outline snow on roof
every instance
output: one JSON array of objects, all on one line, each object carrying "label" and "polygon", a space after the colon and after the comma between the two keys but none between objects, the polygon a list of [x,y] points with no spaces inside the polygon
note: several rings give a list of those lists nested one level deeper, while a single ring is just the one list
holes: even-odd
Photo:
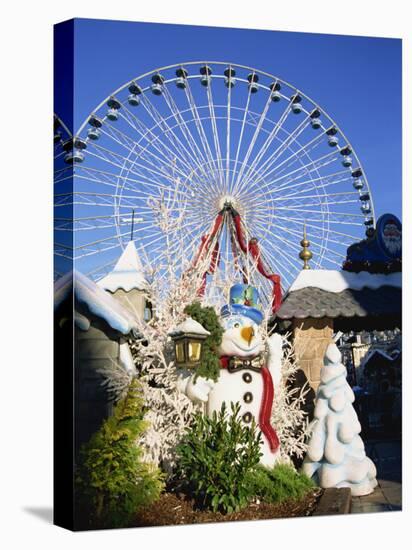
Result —
[{"label": "snow on roof", "polygon": [[62,303],[69,295],[73,286],[73,282],[74,272],[70,271],[55,281],[54,286],[54,310],[58,309]]},{"label": "snow on roof", "polygon": [[142,264],[135,246],[134,241],[130,241],[127,245],[112,271],[106,276],[96,283],[101,287],[111,292],[121,289],[127,292],[131,291],[132,289],[143,290],[147,287],[147,282],[144,275],[143,265]]},{"label": "snow on roof", "polygon": [[210,336],[210,332],[205,329],[202,325],[191,317],[187,317],[186,320],[176,327],[173,331],[169,333],[170,335],[182,333],[197,334],[206,336]]},{"label": "snow on roof", "polygon": [[402,273],[378,274],[373,274],[366,272],[361,272],[357,273],[344,271],[315,269],[310,269],[301,271],[289,289],[288,293],[308,287],[313,287],[333,293],[339,293],[347,289],[356,290],[360,290],[364,288],[376,289],[385,286],[390,286],[400,288],[402,287]]},{"label": "snow on roof", "polygon": [[56,310],[61,303],[71,295],[73,287],[75,300],[87,306],[90,312],[103,319],[114,329],[125,335],[130,333],[133,329],[137,329],[137,321],[131,312],[121,305],[119,301],[114,298],[90,279],[78,271],[73,271],[68,273],[56,281],[54,289],[54,306]]}]

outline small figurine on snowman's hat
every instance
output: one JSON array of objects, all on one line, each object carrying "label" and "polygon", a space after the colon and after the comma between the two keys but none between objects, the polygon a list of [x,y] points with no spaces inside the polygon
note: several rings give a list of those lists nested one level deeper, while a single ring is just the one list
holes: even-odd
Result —
[{"label": "small figurine on snowman's hat", "polygon": [[217,382],[203,377],[190,374],[180,380],[179,387],[193,402],[203,402],[206,406],[206,414],[210,416],[221,409],[222,404],[240,403],[240,418],[247,425],[251,425],[253,418],[262,433],[262,452],[261,463],[270,467],[276,462],[279,446],[279,440],[271,421],[272,408],[276,390],[281,380],[282,339],[280,335],[274,334],[267,340],[268,354],[265,353],[265,346],[259,326],[263,320],[257,289],[247,284],[236,284],[230,290],[229,303],[221,308],[221,323],[224,331],[218,352],[221,369]]},{"label": "small figurine on snowman's hat", "polygon": [[221,316],[226,317],[232,315],[241,315],[249,318],[257,324],[260,324],[263,320],[263,315],[261,311],[257,289],[249,285],[241,283],[231,286],[229,299],[230,304],[223,306],[221,310]]}]

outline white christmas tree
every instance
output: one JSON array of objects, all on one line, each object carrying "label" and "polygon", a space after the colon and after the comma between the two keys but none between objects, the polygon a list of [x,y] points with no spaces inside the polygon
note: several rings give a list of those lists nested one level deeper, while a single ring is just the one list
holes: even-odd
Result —
[{"label": "white christmas tree", "polygon": [[308,447],[308,451],[303,464],[303,472],[314,479],[321,488],[340,487],[350,487],[353,496],[361,496],[371,493],[377,484],[375,465],[366,455],[363,441],[360,436],[361,428],[357,415],[352,405],[355,399],[354,394],[346,380],[346,369],[341,360],[341,354],[335,344],[330,344],[327,348],[321,373],[321,381],[317,394],[311,434]]}]

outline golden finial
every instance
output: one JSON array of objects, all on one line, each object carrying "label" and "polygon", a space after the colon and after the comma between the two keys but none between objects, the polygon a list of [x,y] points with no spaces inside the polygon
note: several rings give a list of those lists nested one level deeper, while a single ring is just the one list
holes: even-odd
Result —
[{"label": "golden finial", "polygon": [[299,258],[304,262],[303,269],[310,269],[310,267],[308,263],[311,259],[313,255],[312,254],[312,253],[309,249],[310,243],[308,239],[307,241],[306,228],[306,222],[304,225],[303,234],[303,238],[300,242],[301,246],[302,246],[302,250],[299,254]]}]

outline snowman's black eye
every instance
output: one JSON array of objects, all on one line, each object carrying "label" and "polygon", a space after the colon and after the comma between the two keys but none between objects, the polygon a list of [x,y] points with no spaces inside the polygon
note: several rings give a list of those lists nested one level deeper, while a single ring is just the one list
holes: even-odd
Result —
[{"label": "snowman's black eye", "polygon": [[240,323],[235,323],[234,326],[234,328],[239,328],[240,327]]}]

